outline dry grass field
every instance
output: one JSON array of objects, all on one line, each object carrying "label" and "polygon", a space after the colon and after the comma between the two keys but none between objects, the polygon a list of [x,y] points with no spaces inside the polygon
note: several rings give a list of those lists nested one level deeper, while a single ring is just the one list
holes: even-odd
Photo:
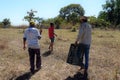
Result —
[{"label": "dry grass field", "polygon": [[[66,59],[68,54],[70,44],[75,42],[76,36],[77,36],[77,32],[71,32],[68,30],[61,29],[59,30],[55,30],[55,31],[58,36],[55,41],[54,47],[54,51],[53,53],[49,55],[45,55],[45,53],[48,49],[49,43],[50,42],[48,37],[47,30],[45,29],[43,30],[42,37],[40,41],[41,52],[42,62],[42,69],[33,75],[28,77],[29,73],[29,62],[28,53],[26,49],[24,52],[23,48],[23,44],[22,40],[23,34],[23,29],[0,29],[0,80],[28,80],[27,78],[29,78],[29,80],[63,80],[67,79],[67,77],[74,77],[78,69],[78,67],[76,66],[70,65],[66,63]],[[120,31],[116,30],[110,30],[106,31],[104,30],[94,29],[92,33],[92,43],[90,51],[90,62],[88,74],[89,80],[120,80]]]}]

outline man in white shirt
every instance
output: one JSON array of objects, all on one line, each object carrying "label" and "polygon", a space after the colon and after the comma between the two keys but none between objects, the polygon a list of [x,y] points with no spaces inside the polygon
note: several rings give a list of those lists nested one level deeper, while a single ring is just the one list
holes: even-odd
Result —
[{"label": "man in white shirt", "polygon": [[41,67],[41,63],[40,48],[38,40],[42,37],[41,36],[39,31],[36,27],[35,29],[35,23],[34,22],[30,22],[30,24],[29,28],[26,29],[24,33],[23,42],[23,47],[24,51],[26,48],[26,42],[27,40],[27,44],[29,55],[30,65],[30,69],[31,73],[34,73],[35,72],[35,68],[34,64],[35,60],[35,55],[36,57],[36,67],[38,71]]},{"label": "man in white shirt", "polygon": [[[84,72],[82,73],[87,72],[89,64],[89,53],[91,42],[91,33],[92,29],[91,25],[87,22],[87,17],[83,16],[80,18],[81,24],[82,25],[80,25],[78,34],[77,38],[75,42],[75,44],[79,44],[77,52],[78,58],[80,58],[82,53],[82,64],[80,62],[80,67],[81,67],[80,71]],[[85,57],[85,64],[83,64],[83,57]]]}]

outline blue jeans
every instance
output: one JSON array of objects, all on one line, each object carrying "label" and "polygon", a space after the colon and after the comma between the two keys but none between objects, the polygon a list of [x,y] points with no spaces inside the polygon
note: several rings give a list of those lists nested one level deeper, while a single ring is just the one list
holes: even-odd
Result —
[{"label": "blue jeans", "polygon": [[[89,64],[89,53],[90,45],[88,45],[80,43],[78,47],[77,54],[77,55],[79,59],[80,60],[82,60],[80,62],[82,62],[82,63],[80,63],[80,64],[81,68],[85,68],[87,71]],[[83,64],[83,57],[84,59],[85,57],[85,64]]]}]

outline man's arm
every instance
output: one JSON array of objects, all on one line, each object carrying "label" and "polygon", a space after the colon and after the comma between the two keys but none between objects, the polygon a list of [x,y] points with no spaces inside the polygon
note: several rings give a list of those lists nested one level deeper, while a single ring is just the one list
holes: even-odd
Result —
[{"label": "man's arm", "polygon": [[37,28],[37,34],[39,41],[41,38],[41,34],[39,30]]},{"label": "man's arm", "polygon": [[83,30],[82,25],[79,29],[79,30],[76,41],[75,40],[75,44],[78,44],[80,39],[82,38],[84,32],[84,28]]},{"label": "man's arm", "polygon": [[40,28],[39,33],[40,31],[40,36],[42,33],[42,28]]}]

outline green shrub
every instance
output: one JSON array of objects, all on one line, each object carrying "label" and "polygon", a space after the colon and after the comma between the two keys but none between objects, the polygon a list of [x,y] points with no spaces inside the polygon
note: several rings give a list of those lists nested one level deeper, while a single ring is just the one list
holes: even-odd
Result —
[{"label": "green shrub", "polygon": [[71,31],[74,32],[76,32],[77,31],[76,26],[73,26]]}]

